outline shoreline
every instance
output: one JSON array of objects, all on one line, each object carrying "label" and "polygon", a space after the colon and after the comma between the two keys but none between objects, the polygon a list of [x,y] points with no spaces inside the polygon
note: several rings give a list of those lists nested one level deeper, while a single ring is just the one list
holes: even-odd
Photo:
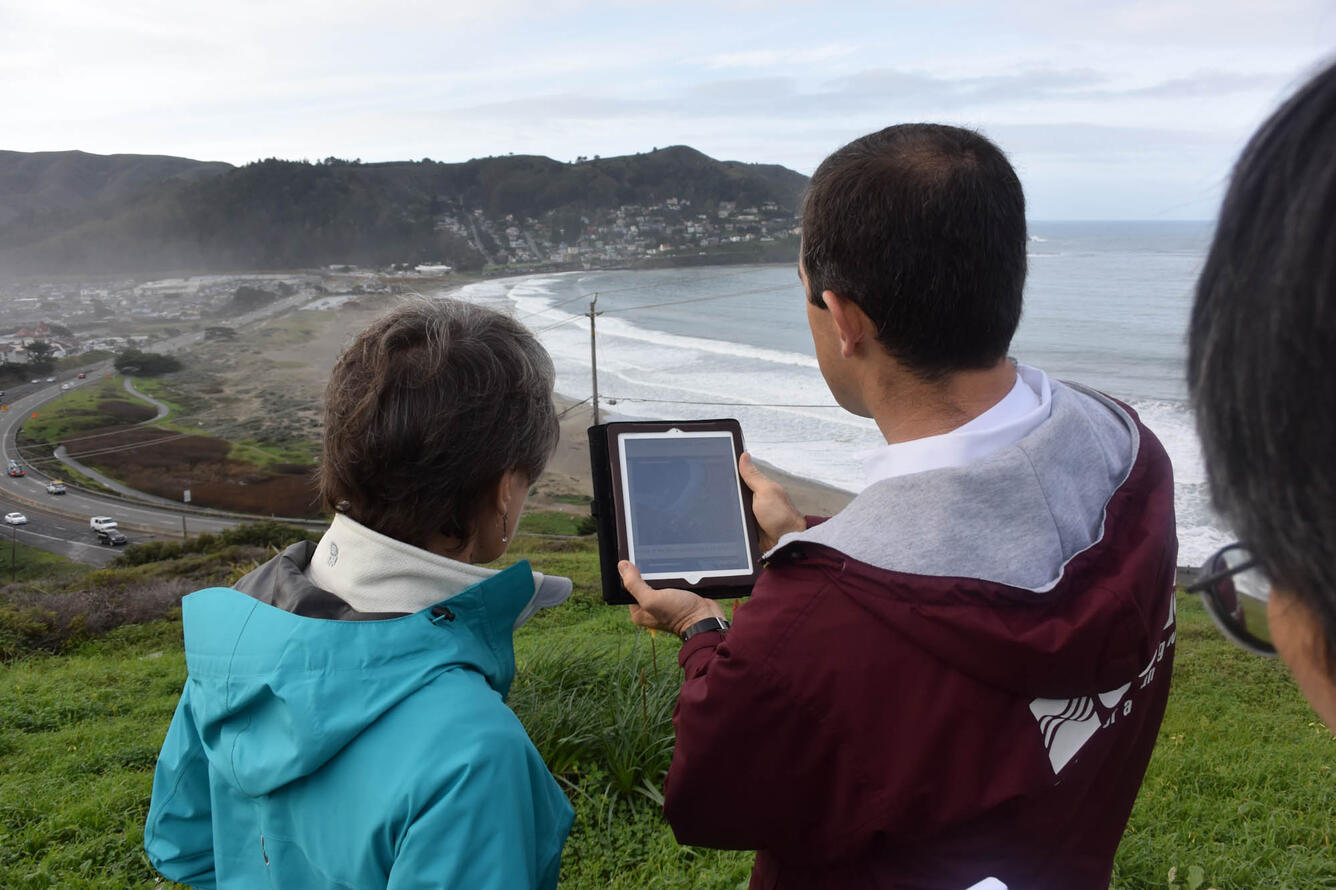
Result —
[{"label": "shoreline", "polygon": [[[557,449],[537,482],[529,502],[529,507],[568,512],[588,512],[579,505],[571,503],[570,498],[592,498],[592,476],[585,429],[593,423],[592,406],[585,404],[575,407],[579,400],[554,391],[553,397],[560,420],[561,433]],[[840,511],[854,497],[854,493],[785,471],[757,458],[756,463],[765,474],[782,485],[799,511],[805,515],[830,516]],[[449,283],[432,289],[424,296],[433,297],[450,296],[474,281]],[[488,276],[477,281],[519,277],[540,273],[520,273],[515,275]],[[600,411],[603,419],[627,419],[605,409]],[[749,265],[789,265],[784,263],[754,263]]]}]

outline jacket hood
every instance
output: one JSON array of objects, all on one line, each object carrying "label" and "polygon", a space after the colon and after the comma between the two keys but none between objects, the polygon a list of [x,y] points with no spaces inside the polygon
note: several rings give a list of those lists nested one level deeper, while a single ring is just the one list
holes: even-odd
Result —
[{"label": "jacket hood", "polygon": [[[338,620],[295,614],[232,588],[210,588],[191,594],[182,601],[191,712],[210,763],[221,778],[245,795],[260,796],[316,771],[370,724],[446,670],[475,671],[504,700],[515,672],[511,627],[534,595],[534,577],[525,560],[431,607],[411,614],[374,620]],[[291,549],[270,564],[287,558],[288,565],[267,575],[271,583],[298,584],[291,571],[300,576],[300,554]]]},{"label": "jacket hood", "polygon": [[[1071,385],[1054,384],[1051,418],[1010,448],[966,466],[885,479],[869,487],[836,516],[801,533],[784,536],[771,555],[818,558],[838,567],[840,581],[833,595],[853,597],[857,607],[898,635],[985,683],[1019,694],[1056,698],[1115,691],[1134,680],[1155,656],[1154,647],[1172,621],[1172,598],[1164,595],[1173,584],[1177,546],[1174,535],[1172,474],[1166,453],[1131,409],[1100,394]],[[1097,587],[1101,595],[1082,596]]]}]

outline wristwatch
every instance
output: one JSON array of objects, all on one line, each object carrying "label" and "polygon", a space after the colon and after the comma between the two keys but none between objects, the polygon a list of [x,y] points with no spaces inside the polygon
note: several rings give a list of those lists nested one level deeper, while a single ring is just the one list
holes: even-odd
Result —
[{"label": "wristwatch", "polygon": [[725,634],[731,625],[728,620],[718,617],[710,617],[694,623],[685,629],[681,635],[683,642],[690,640],[695,635],[706,632],[717,631]]}]

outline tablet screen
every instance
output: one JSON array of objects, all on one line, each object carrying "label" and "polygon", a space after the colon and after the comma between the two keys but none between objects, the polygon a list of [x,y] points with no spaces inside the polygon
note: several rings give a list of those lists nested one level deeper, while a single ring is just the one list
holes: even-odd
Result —
[{"label": "tablet screen", "polygon": [[745,524],[733,436],[726,431],[687,432],[677,431],[665,433],[630,433],[619,436],[621,472],[626,514],[628,559],[637,565],[645,579],[681,578],[695,584],[701,578],[751,574],[753,566]]}]

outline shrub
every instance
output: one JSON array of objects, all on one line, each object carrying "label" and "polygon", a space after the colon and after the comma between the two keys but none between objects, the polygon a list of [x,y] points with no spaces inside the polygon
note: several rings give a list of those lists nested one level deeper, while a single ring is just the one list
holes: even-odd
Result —
[{"label": "shrub", "polygon": [[0,662],[38,651],[61,652],[86,639],[126,624],[142,623],[167,617],[194,585],[188,579],[176,578],[129,584],[106,584],[68,591],[46,589],[39,585],[13,585],[0,593]]},{"label": "shrub", "polygon": [[235,526],[215,535],[206,533],[181,541],[152,541],[130,545],[111,564],[118,567],[131,567],[180,558],[189,554],[222,553],[226,548],[247,547],[280,550],[297,541],[304,540],[318,541],[321,533],[272,521],[262,521]]},{"label": "shrub", "polygon": [[616,796],[642,796],[661,804],[661,784],[670,763],[674,737],[671,719],[681,681],[675,665],[660,667],[654,653],[639,647],[639,640],[649,636],[642,633],[629,653],[621,654],[597,646],[583,645],[542,648],[520,664],[509,702],[552,772],[569,783],[595,773],[603,777],[606,791]]}]

